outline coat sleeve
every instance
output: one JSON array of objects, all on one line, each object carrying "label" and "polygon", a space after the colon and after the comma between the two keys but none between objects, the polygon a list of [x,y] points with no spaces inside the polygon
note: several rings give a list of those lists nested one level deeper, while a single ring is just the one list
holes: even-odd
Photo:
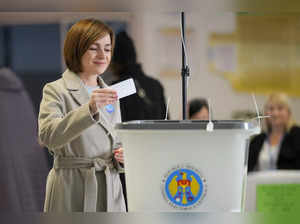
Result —
[{"label": "coat sleeve", "polygon": [[250,142],[249,148],[248,165],[248,172],[254,171],[257,165],[259,154],[262,148],[266,136],[263,132],[263,134],[258,135],[252,138]]},{"label": "coat sleeve", "polygon": [[253,141],[254,140],[250,141],[249,148],[248,164],[248,172],[249,172],[253,171],[255,166],[256,166],[257,159],[256,158],[255,145]]},{"label": "coat sleeve", "polygon": [[50,149],[56,149],[61,147],[68,143],[79,136],[83,131],[97,122],[94,120],[90,113],[88,104],[85,104],[65,114],[63,110],[65,102],[63,98],[55,86],[47,83],[43,90],[43,97],[40,105],[40,109],[38,121],[39,127],[39,137],[42,143],[46,145]]},{"label": "coat sleeve", "polygon": [[296,155],[295,161],[295,165],[294,169],[300,169],[300,127],[296,126],[294,126],[291,131],[290,135],[291,135],[293,140],[292,141],[292,147],[294,151],[295,149],[295,157]]},{"label": "coat sleeve", "polygon": [[[167,109],[166,106],[167,108],[166,101],[164,91],[164,90],[163,86],[159,83],[160,91],[161,95],[160,93],[160,101],[161,115],[159,115],[163,118],[165,118],[166,114],[167,111],[165,110]],[[168,112],[167,117],[169,120],[170,118],[170,116]]]}]

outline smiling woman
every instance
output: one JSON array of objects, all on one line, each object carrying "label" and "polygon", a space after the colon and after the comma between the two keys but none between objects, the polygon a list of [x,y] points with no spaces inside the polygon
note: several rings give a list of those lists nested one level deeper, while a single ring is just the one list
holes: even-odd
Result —
[{"label": "smiling woman", "polygon": [[[88,50],[97,50],[102,44],[106,44],[102,47],[109,47],[111,53],[114,46],[115,38],[112,30],[106,25],[100,21],[92,19],[88,19],[86,20],[82,20],[73,25],[68,32],[65,40],[64,47],[64,55],[66,64],[69,69],[76,73],[82,72],[82,67],[81,60],[84,54],[86,54]],[[100,42],[99,44],[99,40],[103,40]],[[105,36],[105,40],[103,39]],[[110,63],[110,56],[109,61]]]},{"label": "smiling woman", "polygon": [[111,40],[109,35],[105,35],[104,37],[95,41],[88,49],[84,54],[81,61],[82,63],[82,68],[84,72],[80,73],[80,76],[88,81],[87,77],[89,77],[89,74],[102,74],[107,68],[111,60]]},{"label": "smiling woman", "polygon": [[276,93],[269,96],[264,108],[266,113],[269,117],[265,121],[266,126],[265,128],[265,132],[255,137],[250,143],[249,162],[249,171],[260,170],[289,169],[300,169],[300,127],[296,126],[292,117],[292,113],[289,101],[285,94]]},{"label": "smiling woman", "polygon": [[47,180],[46,197],[44,211],[61,212],[125,211],[125,204],[118,172],[122,170],[120,163],[123,163],[123,149],[114,129],[114,124],[121,121],[119,103],[116,92],[108,88],[100,76],[107,68],[111,60],[112,51],[114,46],[114,35],[111,29],[99,20],[91,19],[84,19],[73,25],[67,34],[65,41],[64,50],[65,61],[68,69],[62,74],[62,78],[46,85],[43,91],[43,96],[40,108],[39,119],[39,136],[41,141],[54,155],[54,163],[53,168],[50,172]]}]

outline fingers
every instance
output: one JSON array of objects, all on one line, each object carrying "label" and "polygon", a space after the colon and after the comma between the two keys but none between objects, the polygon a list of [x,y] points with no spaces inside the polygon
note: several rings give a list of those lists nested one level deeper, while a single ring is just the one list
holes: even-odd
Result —
[{"label": "fingers", "polygon": [[114,156],[117,161],[121,163],[124,163],[124,156],[123,149],[121,148],[118,149],[114,151]]},{"label": "fingers", "polygon": [[104,106],[106,105],[115,103],[117,100],[118,99],[117,92],[114,90],[106,88],[102,89],[98,89],[93,91],[91,98],[92,103],[94,103],[99,107]]},{"label": "fingers", "polygon": [[124,163],[124,158],[123,154],[122,156],[118,153],[117,153],[114,155],[116,160],[121,163]]},{"label": "fingers", "polygon": [[114,149],[113,152],[116,153],[123,153],[123,151],[124,151],[122,147],[116,149]]},{"label": "fingers", "polygon": [[93,96],[93,100],[94,100],[96,104],[103,104],[105,105],[114,103],[118,100],[116,98],[109,96],[105,96],[99,95],[101,96],[95,95]]},{"label": "fingers", "polygon": [[98,89],[93,91],[93,94],[100,96],[106,97],[104,96],[115,98],[117,99],[118,98],[117,93],[115,90],[107,88],[102,88],[104,89]]}]

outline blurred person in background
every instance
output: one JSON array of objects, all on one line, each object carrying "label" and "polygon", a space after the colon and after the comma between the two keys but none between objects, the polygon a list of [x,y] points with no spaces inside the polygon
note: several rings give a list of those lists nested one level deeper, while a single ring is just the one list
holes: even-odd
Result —
[{"label": "blurred person in background", "polygon": [[39,135],[41,142],[54,154],[54,164],[48,176],[44,211],[49,212],[97,212],[101,211],[116,212],[125,211],[125,204],[118,172],[122,170],[120,163],[123,163],[123,149],[114,129],[114,124],[121,121],[118,97],[116,91],[109,89],[100,76],[109,66],[114,46],[114,34],[110,27],[98,20],[92,19],[83,19],[73,25],[67,33],[64,45],[64,56],[67,69],[58,80],[45,85],[39,113]]},{"label": "blurred person in background", "polygon": [[1,101],[0,112],[0,128],[1,132],[0,139],[0,212],[40,212],[42,211],[45,194],[46,178],[49,171],[48,167],[48,163],[46,155],[38,143],[37,132],[37,122],[33,105],[22,83],[12,71],[4,67],[0,71],[0,97]]},{"label": "blurred person in background", "polygon": [[249,151],[248,171],[256,171],[282,169],[300,169],[300,129],[293,121],[291,108],[288,97],[284,94],[280,93],[275,93],[270,95],[265,104],[264,109],[265,115],[271,116],[265,119],[265,125],[263,133],[256,136],[251,140]]},{"label": "blurred person in background", "polygon": [[198,98],[191,100],[188,104],[188,115],[190,120],[208,120],[209,118],[209,108],[207,100],[203,98]]},{"label": "blurred person in background", "polygon": [[[166,118],[166,105],[163,87],[159,81],[146,75],[143,70],[141,65],[137,61],[137,56],[135,46],[133,41],[124,30],[116,35],[116,40],[113,58],[112,59],[112,70],[117,82],[125,80],[129,78],[133,78],[137,90],[137,94],[131,95],[120,100],[120,104],[122,119],[123,122],[133,120],[161,120]],[[126,183],[124,174],[120,173],[120,177],[122,182],[123,190],[127,206]]]},{"label": "blurred person in background", "polygon": [[113,73],[117,78],[116,82],[120,82],[129,78],[133,78],[138,93],[124,98],[120,100],[120,104],[122,117],[122,121],[139,120],[160,120],[165,118],[166,108],[165,98],[164,94],[164,90],[160,82],[153,78],[146,75],[143,70],[141,65],[137,61],[137,56],[135,46],[133,41],[124,30],[116,35],[116,42],[113,56],[112,61],[112,69]]}]

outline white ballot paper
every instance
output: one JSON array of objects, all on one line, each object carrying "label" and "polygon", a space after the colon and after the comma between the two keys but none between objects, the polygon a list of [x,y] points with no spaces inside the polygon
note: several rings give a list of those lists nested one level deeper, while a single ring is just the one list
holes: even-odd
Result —
[{"label": "white ballot paper", "polygon": [[136,93],[136,88],[134,82],[132,78],[126,80],[110,86],[109,88],[110,88],[116,91],[118,96],[118,99],[120,99],[122,98]]}]

